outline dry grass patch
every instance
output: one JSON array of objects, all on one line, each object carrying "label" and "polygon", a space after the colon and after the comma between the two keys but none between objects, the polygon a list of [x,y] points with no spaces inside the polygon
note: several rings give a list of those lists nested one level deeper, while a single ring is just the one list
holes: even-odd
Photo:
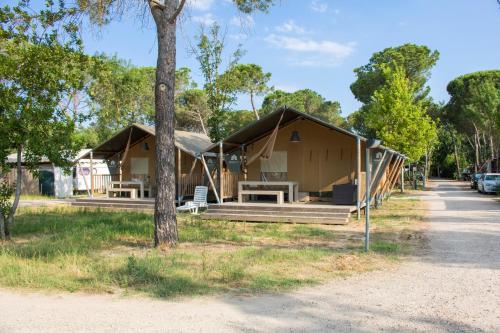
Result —
[{"label": "dry grass patch", "polygon": [[38,289],[135,294],[144,294],[156,297],[166,297],[227,292],[249,293],[281,291],[300,286],[320,283],[336,277],[393,266],[401,258],[422,245],[421,223],[424,212],[421,201],[400,198],[386,202],[382,208],[372,211],[372,250],[369,254],[362,253],[364,222],[355,220],[346,226],[305,225],[216,221],[205,221],[185,215],[179,217],[180,244],[174,249],[162,252],[152,248],[153,230],[152,215],[148,213],[108,212],[67,207],[51,208],[21,209],[13,230],[14,240],[0,245],[0,286]]}]

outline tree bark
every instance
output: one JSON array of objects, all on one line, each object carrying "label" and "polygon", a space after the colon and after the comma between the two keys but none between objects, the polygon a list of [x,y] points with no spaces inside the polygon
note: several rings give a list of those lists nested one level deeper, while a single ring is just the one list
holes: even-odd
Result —
[{"label": "tree bark", "polygon": [[4,222],[3,232],[3,236],[8,240],[10,239],[10,226],[12,225],[14,217],[18,207],[21,193],[22,179],[22,150],[23,148],[20,144],[17,148],[16,175],[16,185],[14,199],[8,215]]},{"label": "tree bark", "polygon": [[200,125],[204,134],[208,136],[208,133],[204,124],[203,119],[200,112],[198,110],[197,113],[199,119]]},{"label": "tree bark", "polygon": [[480,171],[478,170],[480,166],[480,149],[479,144],[480,146],[479,139],[480,141],[479,132],[475,124],[473,123],[475,130],[474,139],[475,157],[475,172],[476,172]]},{"label": "tree bark", "polygon": [[491,135],[490,134],[489,139],[490,153],[490,157],[492,161],[495,159],[495,152],[493,136]]},{"label": "tree bark", "polygon": [[257,110],[256,109],[254,102],[254,96],[253,92],[250,92],[250,98],[251,104],[254,114],[256,118],[256,120],[259,120],[260,118]]},{"label": "tree bark", "polygon": [[149,2],[152,15],[156,24],[158,44],[158,55],[156,72],[155,95],[155,119],[156,141],[156,178],[157,190],[155,202],[155,223],[154,242],[155,246],[175,245],[178,240],[178,235],[176,219],[175,200],[176,187],[175,168],[174,109],[175,76],[176,60],[176,19],[172,16],[177,12],[178,0],[168,0],[162,6]]},{"label": "tree bark", "polygon": [[454,142],[454,152],[456,164],[457,174],[456,179],[459,180],[460,178],[460,161],[458,153],[458,148],[456,142]]}]

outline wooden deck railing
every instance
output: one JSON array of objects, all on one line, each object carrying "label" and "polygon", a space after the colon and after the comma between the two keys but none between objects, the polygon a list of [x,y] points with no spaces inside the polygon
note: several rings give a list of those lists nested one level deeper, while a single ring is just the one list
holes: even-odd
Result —
[{"label": "wooden deck railing", "polygon": [[194,173],[190,175],[188,174],[181,174],[181,176],[179,180],[178,180],[180,185],[181,193],[182,196],[190,196],[194,195],[194,191],[196,186],[198,185],[202,185],[203,183],[202,173]]},{"label": "wooden deck railing", "polygon": [[[93,175],[94,185],[94,192],[97,193],[106,193],[106,190],[109,185],[110,181],[119,181],[119,174],[105,174],[103,175]],[[89,188],[92,184],[88,184]]]},{"label": "wooden deck railing", "polygon": [[240,174],[235,172],[225,172],[223,175],[223,197],[226,198],[236,198],[238,195],[238,182],[240,179]]}]

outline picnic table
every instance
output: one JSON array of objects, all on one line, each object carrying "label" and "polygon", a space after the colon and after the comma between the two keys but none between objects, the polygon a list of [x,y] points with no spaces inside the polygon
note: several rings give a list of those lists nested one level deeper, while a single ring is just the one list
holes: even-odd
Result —
[{"label": "picnic table", "polygon": [[292,203],[298,200],[298,182],[292,181],[238,181],[238,193],[242,192],[244,186],[261,187],[272,187],[283,186],[288,187],[288,202]]},{"label": "picnic table", "polygon": [[[129,188],[131,186],[139,186],[140,199],[144,199],[144,181],[140,181],[136,180],[138,181],[112,181],[109,183],[108,194],[109,197],[110,192],[118,192],[123,189],[122,186],[127,186],[125,189]],[[119,188],[114,187],[114,185],[119,185]],[[152,193],[151,192],[150,188],[148,193]],[[133,198],[133,195],[130,196]]]}]

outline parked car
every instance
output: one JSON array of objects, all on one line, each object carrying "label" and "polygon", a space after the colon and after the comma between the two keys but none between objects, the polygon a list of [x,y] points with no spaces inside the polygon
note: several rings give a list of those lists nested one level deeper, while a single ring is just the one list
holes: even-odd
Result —
[{"label": "parked car", "polygon": [[484,174],[482,173],[474,173],[471,178],[471,182],[470,183],[471,189],[477,189],[478,187],[478,182],[481,177]]},{"label": "parked car", "polygon": [[480,178],[478,182],[477,189],[478,187],[478,192],[485,193],[492,193],[499,191],[500,187],[500,173],[484,173]]}]

